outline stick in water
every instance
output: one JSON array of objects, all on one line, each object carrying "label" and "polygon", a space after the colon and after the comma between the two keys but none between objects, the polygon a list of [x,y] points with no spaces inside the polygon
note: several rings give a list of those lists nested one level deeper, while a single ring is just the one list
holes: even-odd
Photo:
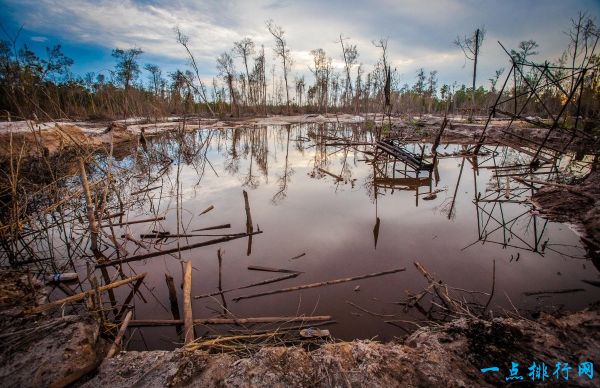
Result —
[{"label": "stick in water", "polygon": [[345,278],[327,281],[316,283],[308,284],[275,290],[263,292],[255,294],[245,295],[239,297],[233,298],[234,301],[238,301],[240,300],[275,294],[288,292],[311,288],[313,288],[357,280],[374,277],[400,272],[406,270],[406,268],[398,268],[400,269],[395,269],[381,272],[357,276],[355,277]]}]

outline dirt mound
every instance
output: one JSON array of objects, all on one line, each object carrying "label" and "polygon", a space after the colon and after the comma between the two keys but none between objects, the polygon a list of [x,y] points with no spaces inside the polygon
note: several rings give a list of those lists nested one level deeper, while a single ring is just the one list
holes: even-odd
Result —
[{"label": "dirt mound", "polygon": [[[209,354],[205,352],[181,349],[176,351],[126,352],[103,362],[97,375],[83,385],[87,387],[170,386],[198,386],[207,387],[226,386],[241,387],[264,386],[274,387],[355,386],[393,387],[406,386],[457,387],[504,385],[513,361],[519,363],[519,370],[525,381],[530,381],[527,368],[534,362],[544,362],[548,367],[550,383],[556,362],[568,363],[573,369],[569,381],[581,386],[593,386],[598,382],[583,376],[577,376],[577,364],[597,359],[600,355],[600,314],[596,311],[585,311],[559,318],[544,315],[538,322],[517,318],[498,318],[491,321],[472,319],[460,319],[438,327],[420,329],[401,344],[358,341],[327,344],[316,350],[308,351],[300,347],[267,347],[248,357],[240,358],[227,354]],[[499,372],[484,374],[480,368],[499,367]]]},{"label": "dirt mound", "polygon": [[91,138],[84,133],[80,127],[70,124],[56,124],[55,127],[36,130],[32,129],[12,133],[12,146],[11,143],[11,135],[8,131],[0,133],[0,155],[6,156],[11,155],[17,156],[21,155],[40,156],[55,154],[66,149],[83,145],[92,146],[98,146],[101,142],[97,139]]}]

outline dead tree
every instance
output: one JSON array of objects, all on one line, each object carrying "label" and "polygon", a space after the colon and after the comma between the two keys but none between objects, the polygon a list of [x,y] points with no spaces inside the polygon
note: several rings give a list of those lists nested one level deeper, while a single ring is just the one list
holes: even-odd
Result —
[{"label": "dead tree", "polygon": [[275,46],[274,50],[277,56],[281,58],[283,67],[283,71],[286,93],[286,98],[287,112],[289,116],[291,113],[289,100],[288,77],[288,71],[291,66],[292,62],[289,49],[286,42],[284,34],[284,30],[278,25],[274,24],[273,20],[269,20],[265,23],[271,35],[275,38]]},{"label": "dead tree", "polygon": [[[485,37],[486,30],[483,27],[481,28],[477,28],[473,35],[469,37],[465,36],[462,39],[459,35],[454,42],[455,45],[461,48],[466,58],[474,62],[473,69],[472,94],[472,102],[473,110],[475,107],[475,100],[476,80],[477,66],[479,51]],[[472,110],[471,112],[471,118],[472,116]]]},{"label": "dead tree", "polygon": [[184,34],[177,26],[175,30],[177,37],[177,42],[181,44],[185,49],[187,53],[192,67],[195,73],[196,78],[198,83],[198,87],[194,83],[190,83],[190,85],[199,96],[206,106],[212,116],[215,116],[207,97],[206,89],[201,79],[199,70],[195,59],[188,46],[189,41],[189,37]]},{"label": "dead tree", "polygon": [[345,83],[345,99],[346,103],[351,102],[353,98],[353,92],[351,76],[351,69],[356,63],[358,56],[356,45],[344,45],[344,39],[340,33],[340,43],[342,48],[342,52],[345,65],[346,78]]},{"label": "dead tree", "polygon": [[250,101],[255,105],[255,87],[254,83],[255,79],[251,78],[248,66],[248,60],[250,56],[254,54],[254,50],[255,46],[254,42],[249,38],[245,38],[240,41],[234,42],[234,52],[240,57],[241,57],[244,64],[246,74],[246,78],[248,85],[248,91],[246,97],[246,103],[248,106]]},{"label": "dead tree", "polygon": [[224,51],[217,59],[217,69],[220,75],[226,83],[229,91],[230,98],[231,112],[235,112],[235,115],[239,117],[239,108],[236,97],[236,91],[233,83],[235,78],[235,70],[232,56],[228,53]]}]

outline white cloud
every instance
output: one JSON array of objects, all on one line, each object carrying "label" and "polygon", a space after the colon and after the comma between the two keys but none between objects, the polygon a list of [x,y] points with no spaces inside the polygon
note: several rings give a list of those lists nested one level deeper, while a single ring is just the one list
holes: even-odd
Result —
[{"label": "white cloud", "polygon": [[[342,68],[339,34],[351,39],[347,42],[358,45],[359,55],[358,61],[368,68],[376,63],[381,51],[371,43],[381,37],[389,37],[388,53],[392,63],[409,83],[413,83],[415,70],[420,67],[439,70],[440,79],[469,82],[470,74],[469,63],[465,67],[461,52],[451,44],[456,35],[463,35],[484,24],[489,32],[482,51],[480,74],[483,81],[496,69],[505,65],[507,59],[496,43],[497,38],[514,48],[520,40],[536,39],[540,45],[540,58],[555,59],[566,46],[566,38],[562,33],[568,26],[568,19],[580,9],[600,10],[598,3],[588,0],[572,2],[550,1],[539,4],[523,4],[516,0],[506,0],[502,2],[478,2],[471,0],[382,0],[362,1],[354,0],[306,1],[264,0],[249,1],[239,0],[180,0],[176,1],[158,0],[79,0],[7,0],[14,7],[24,10],[14,14],[30,30],[40,34],[51,35],[77,43],[126,48],[136,46],[154,58],[163,58],[165,62],[184,64],[185,52],[175,41],[174,27],[179,26],[190,38],[190,44],[207,78],[215,74],[215,59],[221,52],[231,49],[233,42],[247,36],[264,45],[269,58],[273,58],[272,39],[264,25],[265,20],[272,19],[284,28],[294,59],[294,71],[307,74],[312,61],[310,50],[321,47],[332,57],[336,68]],[[33,36],[32,40],[41,42],[42,36]]]},{"label": "white cloud", "polygon": [[30,39],[35,42],[42,42],[42,43],[47,41],[48,39],[47,37],[41,36],[32,36]]}]

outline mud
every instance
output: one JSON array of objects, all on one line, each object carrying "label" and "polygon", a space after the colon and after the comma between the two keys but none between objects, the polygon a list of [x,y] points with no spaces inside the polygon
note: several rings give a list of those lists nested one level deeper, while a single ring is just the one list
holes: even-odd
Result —
[{"label": "mud", "polygon": [[531,201],[539,212],[549,218],[561,222],[570,222],[576,225],[578,229],[582,232],[584,241],[590,245],[593,254],[595,254],[596,258],[600,257],[600,173],[594,170],[586,179],[570,188],[551,186],[547,186],[543,187],[532,196]]},{"label": "mud", "polygon": [[[104,361],[97,374],[85,383],[83,387],[174,386],[201,386],[205,387],[228,386],[238,387],[261,386],[279,387],[292,386],[364,386],[377,387],[412,386],[459,387],[504,385],[512,362],[519,362],[524,381],[529,381],[527,368],[534,362],[544,362],[552,371],[556,362],[569,363],[573,368],[581,362],[598,359],[600,355],[600,316],[597,311],[584,311],[559,318],[544,316],[537,321],[531,321],[520,318],[499,318],[491,320],[459,319],[442,326],[419,329],[403,342],[383,344],[371,341],[358,341],[327,344],[316,350],[308,351],[300,347],[267,347],[248,357],[240,358],[227,354],[211,355],[205,352],[180,350],[175,351],[125,352],[112,359]],[[581,386],[593,386],[598,382],[572,373],[571,382]],[[480,368],[499,366],[500,372],[482,374]],[[547,381],[556,383],[551,374]]]}]

